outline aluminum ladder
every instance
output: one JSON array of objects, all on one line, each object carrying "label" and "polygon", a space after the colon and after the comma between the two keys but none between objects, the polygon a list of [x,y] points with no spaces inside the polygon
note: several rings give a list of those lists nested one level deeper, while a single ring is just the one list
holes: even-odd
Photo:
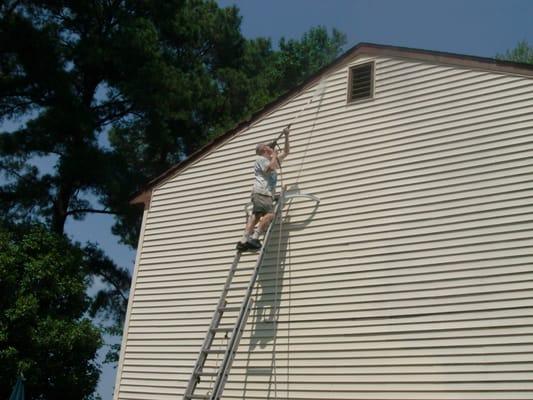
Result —
[{"label": "aluminum ladder", "polygon": [[[237,251],[233,261],[202,346],[185,392],[183,399],[188,400],[200,399],[209,400],[219,400],[222,395],[226,381],[250,312],[252,301],[252,294],[264,256],[272,234],[274,225],[278,219],[286,200],[297,197],[303,197],[314,201],[318,204],[320,200],[312,195],[300,193],[292,193],[286,194],[282,192],[274,210],[274,217],[265,235],[262,247],[256,262],[240,307],[227,307],[227,295],[232,289],[232,284],[241,256],[241,252]],[[239,308],[239,314],[232,329],[219,326],[225,311],[235,311]],[[209,355],[224,354],[223,358],[215,371],[204,371]],[[214,377],[213,387],[205,393],[196,394],[197,387],[203,377]],[[212,349],[214,339],[217,333],[225,333],[228,342],[225,349]]]}]

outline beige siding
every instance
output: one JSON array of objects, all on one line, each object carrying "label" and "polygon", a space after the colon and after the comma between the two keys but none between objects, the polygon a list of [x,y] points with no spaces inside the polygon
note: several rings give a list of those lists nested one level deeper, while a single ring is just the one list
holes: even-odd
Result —
[{"label": "beige siding", "polygon": [[[347,67],[363,60],[359,58],[327,76],[325,96],[308,107],[291,132],[292,153],[283,165],[283,183],[321,197],[321,205],[315,210],[311,202],[295,201],[287,207],[281,231],[278,225],[254,294],[255,302],[223,397],[229,399],[478,399],[532,399],[533,389],[533,81],[528,78],[399,59],[376,58],[375,99],[346,105]],[[234,254],[234,245],[242,233],[244,212],[252,180],[253,149],[258,141],[270,139],[289,123],[314,92],[312,87],[154,190],[146,221],[119,375],[117,399],[176,399],[182,396]],[[255,257],[245,255],[235,282],[245,285]],[[238,291],[229,300],[238,304]]]}]

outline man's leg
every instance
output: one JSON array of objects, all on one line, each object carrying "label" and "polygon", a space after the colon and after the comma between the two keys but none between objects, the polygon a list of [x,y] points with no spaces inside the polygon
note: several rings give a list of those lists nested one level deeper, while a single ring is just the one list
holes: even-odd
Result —
[{"label": "man's leg", "polygon": [[274,213],[266,213],[259,221],[259,223],[253,237],[254,239],[258,239],[260,235],[264,234],[268,228],[274,216]]},{"label": "man's leg", "polygon": [[253,213],[248,217],[245,227],[243,235],[240,241],[236,244],[236,249],[240,251],[244,251],[249,249],[249,242],[251,239],[254,232],[255,225],[260,221],[261,214]]},{"label": "man's leg", "polygon": [[271,196],[259,195],[256,201],[261,204],[261,208],[265,211],[263,215],[259,221],[257,228],[256,228],[250,241],[250,245],[258,249],[262,246],[259,240],[259,237],[266,232],[269,226],[273,219],[274,215],[274,209],[273,200]]},{"label": "man's leg", "polygon": [[262,246],[259,240],[259,237],[266,232],[267,229],[273,218],[274,214],[269,212],[263,215],[260,220],[251,238],[248,243],[252,247],[258,249]]},{"label": "man's leg", "polygon": [[[271,197],[264,195],[253,194],[252,196],[253,210],[252,215],[249,217],[245,227],[245,231],[241,240],[237,245],[236,248],[241,251],[250,249],[257,250],[261,248],[261,244],[258,237],[265,232],[273,218],[273,203]],[[253,228],[258,224],[257,228]]]},{"label": "man's leg", "polygon": [[260,219],[261,216],[257,214],[251,214],[248,219],[246,224],[244,233],[243,238],[240,242],[246,242],[248,238],[249,238],[253,235],[254,231],[254,229],[256,225]]}]

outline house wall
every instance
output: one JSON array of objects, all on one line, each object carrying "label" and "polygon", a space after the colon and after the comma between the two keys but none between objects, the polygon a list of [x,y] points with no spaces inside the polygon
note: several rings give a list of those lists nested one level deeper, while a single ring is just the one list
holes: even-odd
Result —
[{"label": "house wall", "polygon": [[[291,130],[291,154],[283,166],[283,184],[321,197],[318,209],[311,202],[295,201],[286,208],[281,228],[277,226],[254,293],[254,305],[224,393],[224,399],[284,398],[297,399],[533,399],[533,202],[533,80],[524,77],[397,58],[368,58],[376,62],[375,98],[367,101],[346,105],[347,67],[367,59],[360,56],[327,75],[325,96],[311,103]],[[312,86],[251,127],[242,132],[154,190],[145,223],[117,381],[116,399],[181,399],[234,255],[234,245],[242,234],[245,204],[249,199],[255,143],[272,139],[290,122],[315,91]],[[236,281],[245,284],[255,256],[244,255]],[[238,304],[239,294],[234,293],[229,302]]]}]

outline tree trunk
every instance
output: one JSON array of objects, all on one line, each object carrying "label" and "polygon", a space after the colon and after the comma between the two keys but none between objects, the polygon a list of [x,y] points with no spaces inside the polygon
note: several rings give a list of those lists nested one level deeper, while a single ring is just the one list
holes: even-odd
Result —
[{"label": "tree trunk", "polygon": [[57,196],[53,203],[53,214],[51,224],[52,231],[58,234],[63,235],[66,221],[68,208],[70,203],[71,197],[73,193],[72,185],[68,184],[60,184]]}]

